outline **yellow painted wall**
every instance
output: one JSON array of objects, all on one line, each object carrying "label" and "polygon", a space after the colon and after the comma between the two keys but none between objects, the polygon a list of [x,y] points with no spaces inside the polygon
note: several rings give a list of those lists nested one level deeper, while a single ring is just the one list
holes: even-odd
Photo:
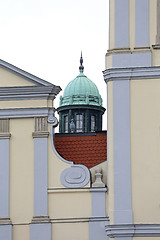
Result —
[{"label": "yellow painted wall", "polygon": [[[70,164],[64,162],[57,157],[52,148],[51,143],[51,135],[49,135],[48,142],[48,188],[66,188],[61,184],[60,177],[61,173],[65,168],[69,168],[70,166]],[[50,124],[48,124],[48,130],[50,133]]]},{"label": "yellow painted wall", "polygon": [[11,135],[10,144],[10,218],[13,223],[26,223],[30,222],[33,216],[33,205],[34,187],[33,183],[34,179],[34,146],[33,142],[32,133],[34,130],[34,119],[30,118],[26,119],[10,119],[10,131]]},{"label": "yellow painted wall", "polygon": [[129,43],[131,50],[133,50],[135,46],[135,0],[130,0],[129,7]]},{"label": "yellow painted wall", "polygon": [[89,190],[86,192],[85,190],[84,192],[80,191],[69,191],[68,189],[68,192],[64,192],[62,191],[49,193],[49,214],[51,219],[54,218],[82,218],[86,217],[87,218],[91,216],[91,194]]},{"label": "yellow painted wall", "polygon": [[113,82],[108,82],[107,87],[108,105],[107,103],[108,114],[107,139],[107,184],[108,188],[107,195],[107,211],[110,219],[110,223],[113,224],[113,219],[114,201],[114,172],[113,153]]},{"label": "yellow painted wall", "polygon": [[153,50],[152,54],[153,52],[152,57],[152,65],[155,66],[160,66],[160,49],[153,49]]},{"label": "yellow painted wall", "polygon": [[106,55],[105,61],[105,65],[106,69],[108,69],[112,67],[112,55],[108,53]]},{"label": "yellow painted wall", "polygon": [[[34,141],[32,134],[34,131],[34,124],[35,126],[34,118],[15,118],[10,120],[10,131],[11,135],[10,142],[10,187],[9,191],[10,197],[10,204],[9,208],[11,221],[13,225],[13,240],[18,240],[22,239],[26,240],[30,240],[30,224],[34,215]],[[60,160],[53,150],[51,144],[51,136],[49,133],[48,142],[48,214],[52,222],[52,240],[57,239],[63,239],[70,240],[74,239],[79,240],[89,240],[89,226],[88,222],[91,215],[91,201],[90,182],[82,189],[66,189],[61,183],[60,176],[64,169],[69,168],[71,165]],[[0,104],[0,108],[3,109],[38,108],[54,106],[51,100],[37,99],[39,100],[1,101]],[[13,73],[0,68],[0,87],[35,86],[35,84],[20,77]],[[105,173],[106,170],[106,161],[102,164]],[[70,223],[66,218],[75,218]],[[62,218],[69,222],[66,223],[61,223]],[[48,123],[48,130],[50,133],[50,126]],[[106,182],[106,173],[103,174]]]},{"label": "yellow painted wall", "polygon": [[24,79],[21,77],[17,75],[16,74],[6,70],[0,67],[0,87],[9,87],[26,86],[34,86],[36,85],[32,82],[28,80]]},{"label": "yellow painted wall", "polygon": [[52,224],[52,240],[56,239],[61,240],[61,239],[70,240],[88,240],[89,238],[89,227],[87,222],[83,222],[85,223],[69,223],[59,224],[61,223]]},{"label": "yellow painted wall", "polygon": [[6,109],[23,108],[35,108],[52,107],[53,105],[52,100],[40,99],[36,99],[38,100],[23,100],[7,101],[1,101],[0,104],[0,108],[2,109]]},{"label": "yellow painted wall", "polygon": [[160,80],[156,79],[152,80],[132,80],[130,84],[131,84],[131,157],[132,191],[132,200],[134,223],[160,223],[160,190],[159,186],[160,180],[160,176],[159,172],[160,166],[160,110],[159,106],[160,100]]},{"label": "yellow painted wall", "polygon": [[12,235],[13,233],[12,238],[14,240],[23,240],[21,239],[26,240],[30,240],[30,226],[29,224],[27,225],[13,225],[13,228]]}]

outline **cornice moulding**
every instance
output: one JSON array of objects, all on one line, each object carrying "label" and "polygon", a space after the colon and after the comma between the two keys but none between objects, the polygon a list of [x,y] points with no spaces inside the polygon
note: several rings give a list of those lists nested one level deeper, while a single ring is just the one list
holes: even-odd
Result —
[{"label": "cornice moulding", "polygon": [[160,236],[160,224],[121,224],[117,225],[109,225],[105,227],[106,233],[107,231],[107,236],[112,237],[110,238],[123,237],[151,237]]},{"label": "cornice moulding", "polygon": [[114,68],[108,69],[103,72],[105,82],[107,83],[109,81],[128,80],[132,80],[145,79],[159,79],[160,77],[160,68],[159,66],[157,67],[142,67],[124,68]]},{"label": "cornice moulding", "polygon": [[116,48],[107,50],[106,56],[108,56],[118,54],[130,54],[146,52],[151,52],[151,48],[146,46],[147,47],[143,47],[144,46],[140,47],[135,47],[134,49],[128,48]]},{"label": "cornice moulding", "polygon": [[0,90],[0,100],[3,101],[14,100],[31,99],[55,99],[55,97],[61,90],[61,88],[56,86],[33,86],[29,87],[1,87]]},{"label": "cornice moulding", "polygon": [[33,224],[40,223],[46,223],[50,222],[50,220],[49,216],[34,216],[31,223]]},{"label": "cornice moulding", "polygon": [[11,135],[10,133],[0,133],[0,139],[10,139]]},{"label": "cornice moulding", "polygon": [[79,104],[80,105],[74,104],[76,105],[67,105],[61,106],[57,108],[57,110],[58,114],[60,110],[61,111],[71,109],[77,109],[81,108],[81,109],[83,108],[84,109],[99,110],[103,113],[104,113],[106,109],[102,106],[91,105]]},{"label": "cornice moulding", "polygon": [[36,117],[48,117],[51,112],[53,112],[54,114],[55,109],[53,108],[18,108],[14,109],[0,109],[0,119],[11,118],[19,118]]},{"label": "cornice moulding", "polygon": [[45,131],[43,132],[33,132],[32,135],[33,138],[48,138],[49,134],[49,132]]},{"label": "cornice moulding", "polygon": [[11,218],[0,218],[0,225],[11,225],[12,223],[10,219]]}]

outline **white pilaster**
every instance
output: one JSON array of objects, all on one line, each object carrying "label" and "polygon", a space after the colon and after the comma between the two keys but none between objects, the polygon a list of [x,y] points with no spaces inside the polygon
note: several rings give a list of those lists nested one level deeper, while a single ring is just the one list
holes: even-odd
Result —
[{"label": "white pilaster", "polygon": [[135,0],[135,47],[148,47],[149,45],[149,0]]},{"label": "white pilaster", "polygon": [[129,0],[115,0],[115,48],[128,48],[129,46]]},{"label": "white pilaster", "polygon": [[113,126],[114,138],[113,142],[114,156],[114,224],[132,224],[132,209],[131,198],[132,200],[131,191],[131,170],[130,147],[130,84],[129,80],[124,80],[126,81],[120,80],[122,81],[114,81],[113,84]]},{"label": "white pilaster", "polygon": [[47,195],[48,175],[48,166],[47,145],[48,140],[47,123],[47,118],[35,118],[35,131],[32,135],[34,139],[34,216],[47,216],[48,214],[48,200]]}]

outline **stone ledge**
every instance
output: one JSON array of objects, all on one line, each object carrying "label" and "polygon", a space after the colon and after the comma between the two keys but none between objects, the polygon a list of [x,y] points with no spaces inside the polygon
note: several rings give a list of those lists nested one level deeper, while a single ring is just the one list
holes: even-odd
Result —
[{"label": "stone ledge", "polygon": [[34,216],[31,223],[46,223],[50,222],[50,220],[49,216]]},{"label": "stone ledge", "polygon": [[117,68],[105,69],[107,70],[103,71],[104,79],[106,83],[109,81],[114,81],[127,80],[131,80],[150,79],[159,79],[160,77],[160,67],[158,66],[155,66],[151,67],[133,67],[121,68]]},{"label": "stone ledge", "polygon": [[105,226],[105,229],[107,233],[107,236],[111,237],[109,238],[126,237],[160,237],[160,224],[118,224],[116,225],[109,225]]},{"label": "stone ledge", "polygon": [[157,45],[152,45],[153,49],[157,49],[155,50],[160,49],[160,44],[155,44]]},{"label": "stone ledge", "polygon": [[10,218],[0,218],[0,225],[11,225],[12,224]]},{"label": "stone ledge", "polygon": [[48,138],[49,134],[50,133],[46,131],[42,132],[40,132],[36,131],[38,132],[33,132],[32,135],[33,138]]},{"label": "stone ledge", "polygon": [[11,135],[10,133],[0,133],[0,139],[10,139]]}]

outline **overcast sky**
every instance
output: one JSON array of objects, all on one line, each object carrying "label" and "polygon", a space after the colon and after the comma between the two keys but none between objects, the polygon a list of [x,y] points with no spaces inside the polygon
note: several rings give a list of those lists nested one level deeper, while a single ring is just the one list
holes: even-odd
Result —
[{"label": "overcast sky", "polygon": [[[96,84],[103,99],[103,105],[106,109],[106,85],[104,81],[102,72],[105,68],[105,56],[108,46],[108,0],[1,0],[0,11],[0,58],[26,71],[52,83],[60,86],[63,91],[67,84],[79,74],[79,61],[81,50],[82,50],[84,62],[84,74]],[[62,91],[57,97],[55,103],[55,107],[58,107],[60,94],[61,96],[64,92]],[[104,129],[106,129],[106,124],[104,124]],[[104,122],[106,122],[106,118],[105,116]]]}]

